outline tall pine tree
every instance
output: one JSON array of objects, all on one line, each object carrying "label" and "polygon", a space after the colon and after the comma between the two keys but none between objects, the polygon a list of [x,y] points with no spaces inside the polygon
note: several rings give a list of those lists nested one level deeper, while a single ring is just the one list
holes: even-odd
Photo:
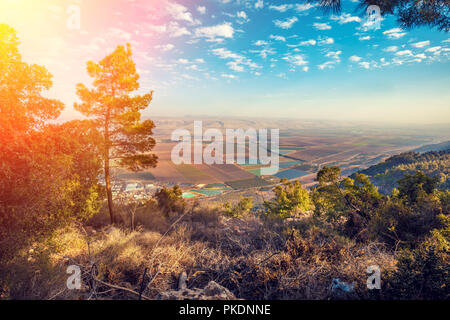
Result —
[{"label": "tall pine tree", "polygon": [[115,222],[111,185],[111,164],[134,171],[138,171],[151,167],[156,167],[157,161],[157,156],[149,152],[155,147],[155,140],[151,137],[154,124],[151,120],[141,121],[141,111],[149,105],[152,99],[153,91],[144,95],[132,95],[139,87],[139,76],[136,71],[136,67],[132,57],[132,53],[129,43],[125,46],[118,46],[114,52],[106,57],[98,63],[90,61],[86,64],[89,76],[93,78],[93,87],[89,88],[82,84],[77,84],[77,94],[82,102],[75,105],[75,109],[92,119],[92,122],[102,134],[102,144],[106,190],[111,223]]}]

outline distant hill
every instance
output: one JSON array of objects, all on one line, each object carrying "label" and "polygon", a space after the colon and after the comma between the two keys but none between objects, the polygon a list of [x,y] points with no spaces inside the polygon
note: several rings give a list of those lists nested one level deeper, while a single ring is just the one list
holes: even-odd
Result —
[{"label": "distant hill", "polygon": [[[439,188],[444,189],[450,189],[450,150],[443,151],[434,151],[423,153],[413,152],[403,153],[389,158],[383,162],[363,170],[357,172],[366,174],[375,185],[379,187],[380,192],[387,194],[391,193],[393,188],[397,187],[397,181],[405,176],[405,174],[413,174],[414,172],[419,170],[424,172],[427,176],[438,176],[440,180]],[[350,177],[354,178],[355,173]]]},{"label": "distant hill", "polygon": [[447,142],[444,142],[436,144],[425,145],[416,149],[412,150],[412,152],[416,152],[423,153],[433,151],[441,151],[450,150],[450,141],[445,141]]}]

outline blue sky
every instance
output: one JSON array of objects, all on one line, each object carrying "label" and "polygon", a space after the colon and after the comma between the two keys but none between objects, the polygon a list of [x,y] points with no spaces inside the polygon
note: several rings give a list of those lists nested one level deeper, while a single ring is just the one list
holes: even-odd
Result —
[{"label": "blue sky", "polygon": [[[401,30],[393,17],[385,17],[379,30],[364,28],[366,16],[358,10],[355,3],[346,0],[340,15],[324,15],[320,9],[306,5],[300,1],[210,1],[183,3],[194,20],[198,20],[202,24],[186,27],[193,34],[166,39],[175,46],[166,57],[176,62],[176,77],[185,78],[176,95],[172,95],[169,87],[161,99],[170,109],[177,110],[183,115],[192,114],[247,116],[343,119],[397,122],[449,122],[450,47],[449,34],[425,28]],[[214,34],[207,37],[201,37],[199,30],[207,30]],[[209,30],[214,25],[217,30]]]},{"label": "blue sky", "polygon": [[[76,98],[75,87],[77,82],[90,83],[84,67],[87,60],[99,60],[119,44],[131,43],[141,77],[142,91],[155,90],[154,100],[146,116],[202,116],[282,117],[304,119],[329,119],[413,123],[448,123],[450,118],[450,34],[428,28],[401,30],[393,17],[384,17],[378,30],[365,27],[366,17],[351,0],[344,1],[343,10],[339,15],[325,15],[321,10],[302,1],[232,0],[99,0],[94,2],[86,0],[43,0],[38,4],[29,0],[4,0],[8,10],[0,10],[0,20],[9,23],[18,30],[25,59],[45,65],[54,76],[55,85],[50,94],[64,101],[67,106],[63,119],[80,117],[71,107]],[[74,3],[81,8],[81,30],[66,30],[67,6]],[[45,14],[49,28],[43,28],[39,14]],[[24,16],[24,7],[29,9]]]}]

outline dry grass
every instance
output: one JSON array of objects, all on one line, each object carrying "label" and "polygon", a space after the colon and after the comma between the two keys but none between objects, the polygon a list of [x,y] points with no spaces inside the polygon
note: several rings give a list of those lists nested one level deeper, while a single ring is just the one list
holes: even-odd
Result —
[{"label": "dry grass", "polygon": [[[74,291],[64,290],[67,277],[66,267],[74,261],[84,265],[95,263],[98,268],[98,279],[135,290],[139,287],[144,268],[148,268],[149,284],[143,294],[154,299],[158,293],[176,288],[178,275],[183,271],[188,273],[188,287],[203,287],[212,279],[233,292],[237,297],[247,299],[332,299],[330,288],[333,277],[355,284],[356,289],[353,298],[368,298],[369,294],[365,285],[367,277],[366,268],[374,264],[379,265],[383,273],[395,266],[393,255],[386,252],[381,245],[373,243],[365,245],[357,244],[327,234],[321,229],[311,227],[301,231],[294,231],[285,224],[274,221],[264,221],[256,217],[248,217],[243,220],[225,218],[216,207],[191,207],[184,216],[165,216],[152,206],[136,211],[137,230],[131,231],[127,224],[122,227],[100,227],[104,217],[97,217],[89,223],[96,229],[87,228],[87,233],[75,227],[58,232],[51,241],[33,252],[48,259],[30,259],[30,253],[25,253],[13,265],[22,265],[20,273],[27,276],[19,277],[15,274],[15,288],[3,297],[26,298],[87,299],[88,291]],[[135,297],[116,290],[108,290],[97,298],[131,299]],[[29,286],[16,287],[20,279]]]}]

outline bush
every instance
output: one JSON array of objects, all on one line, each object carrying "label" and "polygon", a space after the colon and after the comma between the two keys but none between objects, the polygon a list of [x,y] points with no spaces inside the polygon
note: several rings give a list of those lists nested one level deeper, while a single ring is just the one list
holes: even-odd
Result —
[{"label": "bush", "polygon": [[160,190],[156,192],[155,197],[157,200],[159,208],[168,216],[171,212],[180,212],[184,211],[185,206],[185,202],[182,198],[182,191],[179,186],[175,186],[171,189],[165,187]]},{"label": "bush", "polygon": [[282,179],[282,184],[274,188],[275,197],[273,200],[264,202],[264,206],[266,210],[266,214],[269,216],[274,216],[282,218],[288,218],[299,213],[303,213],[311,208],[311,202],[308,191],[302,187],[302,184],[298,181],[293,182],[295,183],[290,182],[286,179]]},{"label": "bush", "polygon": [[433,247],[421,248],[411,251],[402,251],[398,259],[397,270],[390,273],[386,285],[387,298],[394,299],[446,299],[450,298],[450,266],[447,254],[438,251]]},{"label": "bush", "polygon": [[241,197],[240,201],[234,206],[230,203],[226,203],[224,204],[225,214],[230,217],[238,218],[242,218],[250,213],[253,207],[253,198],[251,197]]}]

